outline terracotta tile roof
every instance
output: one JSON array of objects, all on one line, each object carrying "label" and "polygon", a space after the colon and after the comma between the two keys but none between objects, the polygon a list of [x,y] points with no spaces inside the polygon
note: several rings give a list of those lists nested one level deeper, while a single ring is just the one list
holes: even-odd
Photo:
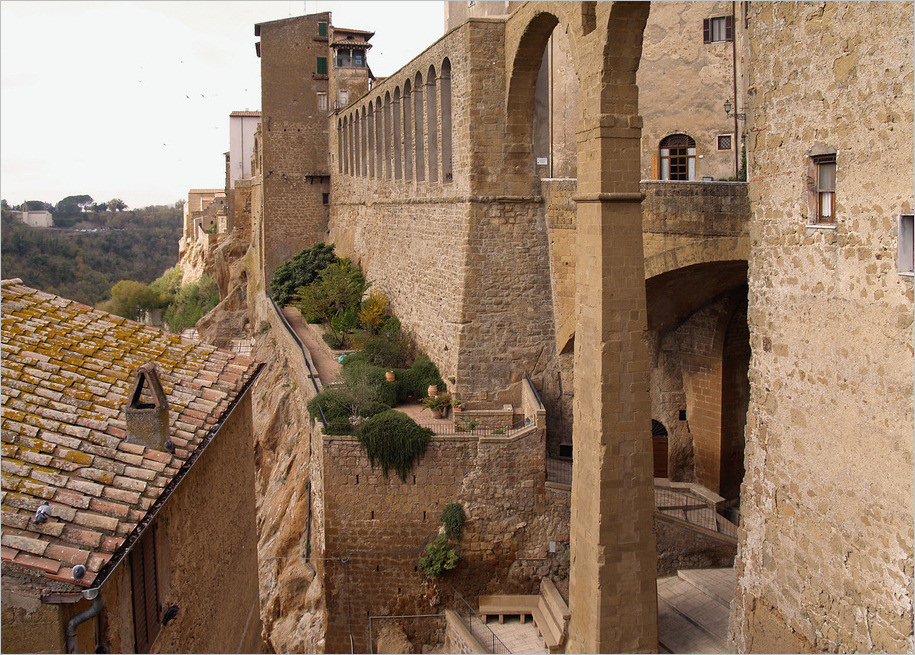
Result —
[{"label": "terracotta tile roof", "polygon": [[[184,463],[205,440],[258,367],[253,360],[23,286],[19,280],[2,281],[2,416],[0,424],[2,443],[2,484],[0,488],[2,563],[18,565],[52,580],[90,587],[102,566],[116,554]],[[135,370],[141,365],[154,360],[169,404],[170,438],[176,447],[174,454],[127,442],[125,409]],[[52,516],[42,524],[35,523],[36,510],[47,500]],[[82,579],[74,580],[71,567],[80,564],[88,569]]]}]

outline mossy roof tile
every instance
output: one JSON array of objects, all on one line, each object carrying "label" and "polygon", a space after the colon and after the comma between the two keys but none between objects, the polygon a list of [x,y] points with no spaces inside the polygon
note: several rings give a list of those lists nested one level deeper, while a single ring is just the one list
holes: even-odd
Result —
[{"label": "mossy roof tile", "polygon": [[[2,486],[3,559],[34,569],[36,575],[89,587],[103,564],[121,548],[188,457],[201,445],[257,367],[255,361],[29,288],[16,281],[2,281],[2,423],[3,459]],[[169,404],[170,437],[178,447],[173,454],[125,442],[126,420],[124,411],[137,367],[154,360]],[[39,504],[49,501],[51,518],[38,526],[34,520]],[[70,570],[75,563],[86,563],[89,571],[82,580],[74,581]]]}]

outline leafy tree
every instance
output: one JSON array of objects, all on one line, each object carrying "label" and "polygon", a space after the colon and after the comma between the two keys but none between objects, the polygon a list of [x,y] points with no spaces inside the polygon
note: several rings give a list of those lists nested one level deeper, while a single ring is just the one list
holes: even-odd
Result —
[{"label": "leafy tree", "polygon": [[112,287],[110,300],[102,304],[100,308],[104,310],[132,320],[141,320],[148,311],[161,306],[161,297],[145,284],[130,280],[122,280]]},{"label": "leafy tree", "polygon": [[81,195],[68,196],[61,200],[57,203],[56,212],[60,217],[66,218],[80,215],[84,210],[92,205],[93,201],[91,196],[85,194]]},{"label": "leafy tree", "polygon": [[365,290],[369,286],[359,268],[355,266],[346,258],[326,267],[320,274],[317,281],[307,286],[298,288],[294,299],[303,316],[311,322],[322,322],[327,325],[336,341],[343,344],[347,333],[357,323],[356,309],[360,306]]},{"label": "leafy tree", "polygon": [[203,275],[199,282],[190,284],[180,287],[175,294],[173,299],[163,312],[163,318],[171,331],[178,333],[185,329],[193,327],[199,320],[217,305],[220,299],[219,291],[214,279],[208,275]]},{"label": "leafy tree", "polygon": [[33,200],[24,202],[21,207],[23,211],[48,211],[53,213],[55,209],[52,204],[41,201]]},{"label": "leafy tree", "polygon": [[275,269],[270,285],[277,305],[281,307],[290,304],[292,297],[298,288],[306,286],[315,281],[320,273],[329,265],[338,261],[333,244],[319,243],[301,251],[290,260],[286,261]]},{"label": "leafy tree", "polygon": [[113,212],[117,211],[119,212],[127,209],[126,203],[122,200],[118,198],[114,198],[109,200],[107,204],[108,209]]},{"label": "leafy tree", "polygon": [[385,322],[388,303],[387,297],[382,293],[373,291],[363,303],[362,307],[359,311],[359,321],[362,326],[373,335],[377,334]]}]

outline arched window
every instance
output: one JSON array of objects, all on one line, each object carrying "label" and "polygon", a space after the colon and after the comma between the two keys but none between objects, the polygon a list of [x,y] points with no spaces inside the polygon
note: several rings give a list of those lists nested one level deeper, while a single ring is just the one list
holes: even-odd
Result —
[{"label": "arched window", "polygon": [[652,419],[653,468],[653,477],[664,478],[668,477],[668,433],[663,424],[656,420]]},{"label": "arched window", "polygon": [[434,67],[430,66],[426,82],[427,135],[428,139],[428,178],[430,182],[438,182],[438,160],[439,156],[438,147],[438,129],[437,86],[436,73]]},{"label": "arched window", "polygon": [[450,60],[446,58],[443,62],[440,78],[441,110],[441,149],[443,182],[447,184],[453,182],[452,161],[452,109],[451,86],[451,67]]},{"label": "arched window", "polygon": [[660,144],[660,172],[662,180],[696,180],[696,145],[694,139],[684,134],[674,134],[663,139]]}]

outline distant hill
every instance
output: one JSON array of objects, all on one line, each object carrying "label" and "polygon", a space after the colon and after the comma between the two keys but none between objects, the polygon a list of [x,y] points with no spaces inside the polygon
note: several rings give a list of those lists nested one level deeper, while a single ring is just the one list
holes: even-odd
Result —
[{"label": "distant hill", "polygon": [[117,212],[88,212],[69,229],[44,229],[32,228],[15,219],[4,208],[0,228],[0,274],[5,279],[19,277],[28,286],[94,306],[109,297],[111,287],[120,280],[134,280],[147,285],[177,263],[178,257],[178,244],[182,231],[182,210],[173,206],[152,206],[147,208]]}]

